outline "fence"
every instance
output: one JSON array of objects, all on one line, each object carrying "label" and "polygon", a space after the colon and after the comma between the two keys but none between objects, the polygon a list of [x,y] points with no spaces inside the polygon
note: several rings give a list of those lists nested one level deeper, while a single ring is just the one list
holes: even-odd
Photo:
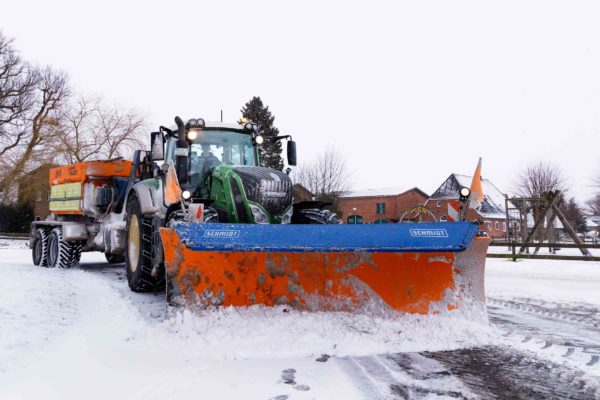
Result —
[{"label": "fence", "polygon": [[527,243],[517,242],[493,241],[489,246],[497,246],[508,247],[512,250],[510,254],[494,253],[488,253],[486,257],[493,258],[508,258],[514,261],[520,258],[523,259],[540,259],[565,260],[600,261],[600,257],[594,256],[579,256],[565,255],[543,254],[519,254],[518,251],[521,247],[532,248],[553,248],[557,249],[561,248],[596,249],[600,249],[600,244],[596,243],[585,243],[581,244],[571,243],[543,243],[531,242]]}]

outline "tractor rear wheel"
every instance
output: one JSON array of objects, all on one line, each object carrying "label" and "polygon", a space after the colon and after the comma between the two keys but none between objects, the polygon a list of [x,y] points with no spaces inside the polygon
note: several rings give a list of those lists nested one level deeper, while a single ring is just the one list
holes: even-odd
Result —
[{"label": "tractor rear wheel", "polygon": [[153,241],[154,235],[151,218],[143,218],[137,198],[133,197],[128,201],[127,208],[127,242],[125,262],[126,262],[126,275],[130,289],[135,292],[149,292],[158,290],[164,288],[164,275],[156,277],[152,275],[153,263]]},{"label": "tractor rear wheel", "polygon": [[48,267],[71,268],[75,267],[79,265],[82,249],[82,244],[79,242],[68,242],[63,240],[62,231],[62,227],[55,227],[49,234],[47,246],[47,263]]},{"label": "tractor rear wheel", "polygon": [[32,254],[33,264],[37,266],[46,267],[48,266],[47,257],[48,259],[48,233],[46,229],[42,228],[38,228],[35,233],[32,245]]}]

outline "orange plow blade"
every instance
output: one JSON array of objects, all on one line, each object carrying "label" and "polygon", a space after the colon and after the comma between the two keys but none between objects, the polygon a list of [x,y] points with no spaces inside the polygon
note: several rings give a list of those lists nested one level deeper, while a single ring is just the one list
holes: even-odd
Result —
[{"label": "orange plow blade", "polygon": [[489,239],[476,236],[477,225],[469,223],[447,224],[391,224],[387,227],[369,226],[259,225],[213,224],[182,224],[172,228],[161,228],[161,232],[168,282],[169,301],[176,304],[192,304],[204,307],[214,306],[285,305],[312,311],[338,311],[373,310],[426,314],[459,308],[467,303],[484,307],[483,279],[485,258]]}]

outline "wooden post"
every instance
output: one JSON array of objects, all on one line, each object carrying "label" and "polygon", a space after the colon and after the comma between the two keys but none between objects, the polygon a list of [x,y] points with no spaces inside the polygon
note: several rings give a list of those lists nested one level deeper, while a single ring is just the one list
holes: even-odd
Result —
[{"label": "wooden post", "polygon": [[580,246],[579,248],[582,254],[587,257],[591,257],[591,254],[587,248],[583,247],[584,245],[580,239],[563,214],[559,207],[555,204],[553,204],[554,211],[563,225],[568,234],[569,234],[576,244]]},{"label": "wooden post", "polygon": [[513,262],[515,262],[517,261],[516,252],[516,245],[514,241],[512,243],[512,258]]},{"label": "wooden post", "polygon": [[[547,221],[547,223],[548,227],[547,227],[545,236],[549,243],[553,241],[551,239],[547,232],[553,232],[553,229],[550,229],[550,226],[553,226],[554,220],[556,217],[556,213],[552,212],[549,217]],[[534,249],[534,254],[537,254],[540,249],[540,246],[536,246],[535,251]],[[549,247],[551,254],[553,249]]]},{"label": "wooden post", "polygon": [[[525,200],[521,198],[521,215],[522,219],[521,224],[521,241],[524,242],[528,234],[527,219],[527,213],[526,209]],[[529,248],[527,248],[527,253],[529,253]]]},{"label": "wooden post", "polygon": [[[537,221],[536,221],[532,230],[528,235],[524,242],[525,243],[529,243],[532,239],[534,235],[541,225],[542,225],[546,218],[546,216],[555,205],[560,197],[560,193],[561,192],[557,191],[550,200],[540,216]],[[519,254],[523,253],[525,247],[524,245],[519,249]]]}]

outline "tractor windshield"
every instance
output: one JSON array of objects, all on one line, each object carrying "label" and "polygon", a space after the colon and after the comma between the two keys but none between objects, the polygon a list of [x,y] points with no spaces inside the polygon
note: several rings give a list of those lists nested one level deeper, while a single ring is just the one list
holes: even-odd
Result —
[{"label": "tractor windshield", "polygon": [[199,172],[205,168],[209,169],[221,164],[230,165],[248,165],[255,166],[256,162],[253,144],[251,135],[234,131],[220,130],[200,130],[197,137],[191,142],[190,153],[190,168],[192,173]]},{"label": "tractor windshield", "polygon": [[211,170],[220,165],[243,165],[256,166],[255,150],[253,144],[251,135],[234,131],[226,130],[206,130],[197,131],[197,137],[191,141],[189,161],[189,171],[190,183],[197,188],[200,197],[208,197],[209,188],[205,184]]}]

